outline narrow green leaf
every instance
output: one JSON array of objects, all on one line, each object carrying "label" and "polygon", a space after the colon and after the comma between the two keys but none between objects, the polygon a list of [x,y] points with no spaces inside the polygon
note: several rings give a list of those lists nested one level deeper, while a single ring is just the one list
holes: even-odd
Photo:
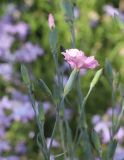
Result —
[{"label": "narrow green leaf", "polygon": [[94,158],[92,153],[91,146],[89,138],[89,135],[87,129],[84,127],[82,130],[83,146],[84,155],[84,159],[87,160],[94,160]]},{"label": "narrow green leaf", "polygon": [[105,67],[105,72],[110,83],[112,83],[113,79],[112,65],[111,64],[109,60],[106,60]]},{"label": "narrow green leaf", "polygon": [[116,127],[114,129],[115,133],[117,133],[119,129],[121,124],[121,120],[124,114],[124,100],[122,103],[122,107],[118,117],[117,116],[117,121],[115,123]]},{"label": "narrow green leaf", "polygon": [[46,84],[41,78],[39,81],[38,79],[38,83],[42,90],[46,92],[48,95],[52,97],[52,93]]},{"label": "narrow green leaf", "polygon": [[21,73],[23,81],[26,85],[29,85],[30,84],[30,80],[28,72],[26,67],[24,66],[26,65],[21,65]]},{"label": "narrow green leaf", "polygon": [[67,141],[69,146],[72,147],[71,144],[72,146],[72,133],[71,129],[67,120],[65,120],[66,129],[67,133],[66,131]]},{"label": "narrow green leaf", "polygon": [[100,139],[96,131],[93,129],[91,133],[91,139],[93,146],[98,153],[101,158],[102,151]]},{"label": "narrow green leaf", "polygon": [[67,120],[65,120],[66,132],[66,143],[68,147],[69,156],[70,158],[74,157],[74,150],[71,148],[73,148],[72,143],[73,145],[72,137],[72,133],[71,129]]},{"label": "narrow green leaf", "polygon": [[42,103],[39,103],[38,106],[38,117],[43,123],[45,119],[45,114],[44,109]]},{"label": "narrow green leaf", "polygon": [[52,30],[51,31],[49,37],[50,46],[52,50],[52,52],[54,52],[56,48],[57,44],[57,39],[58,41],[57,34],[57,29],[55,28]]},{"label": "narrow green leaf", "polygon": [[107,151],[107,156],[106,160],[113,160],[113,159],[117,145],[117,140],[113,139],[115,140],[111,140],[109,144],[108,153]]},{"label": "narrow green leaf", "polygon": [[73,21],[74,18],[73,13],[73,7],[71,2],[69,1],[71,0],[62,0],[62,7],[64,11],[65,15],[67,19],[67,21]]}]

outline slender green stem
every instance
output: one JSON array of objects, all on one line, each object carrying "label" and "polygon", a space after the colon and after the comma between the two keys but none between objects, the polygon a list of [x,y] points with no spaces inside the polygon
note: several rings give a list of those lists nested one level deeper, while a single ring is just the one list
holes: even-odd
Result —
[{"label": "slender green stem", "polygon": [[81,88],[80,79],[79,75],[78,73],[77,79],[76,83],[77,81],[77,91],[79,99],[79,105],[81,109],[82,99],[83,101],[83,96]]},{"label": "slender green stem", "polygon": [[111,136],[111,140],[113,138],[114,134],[114,126],[115,128],[114,119],[114,104],[115,92],[113,87],[113,83],[111,81],[112,96],[111,94],[112,99],[111,97],[112,107],[112,129],[111,133],[112,131]]},{"label": "slender green stem", "polygon": [[[65,141],[64,140],[65,138],[64,133],[63,120],[59,119],[59,125],[60,123],[59,127],[61,140],[62,144],[63,152],[67,153],[66,152]],[[67,158],[65,153],[64,155],[64,159],[66,160]]]},{"label": "slender green stem", "polygon": [[58,106],[56,106],[56,117],[53,129],[52,133],[51,138],[49,149],[49,153],[50,155],[52,145],[55,132],[55,131],[57,127],[57,122],[59,122],[59,116],[60,110],[63,105],[64,101],[64,97],[62,97]]},{"label": "slender green stem", "polygon": [[52,145],[55,132],[57,125],[58,119],[59,121],[59,116],[57,112],[56,117],[56,119],[54,125],[52,133],[51,138],[49,149],[49,154],[51,151],[51,149]]},{"label": "slender green stem", "polygon": [[[75,137],[75,144],[74,149],[75,151],[77,147],[79,142],[80,138],[83,137],[83,142],[85,145],[84,144],[85,148],[84,146],[86,156],[87,158],[87,160],[91,160],[93,159],[92,150],[91,152],[91,147],[89,139],[89,135],[87,129],[87,125],[85,111],[85,105],[88,98],[90,94],[91,90],[90,88],[87,94],[82,103],[81,108],[80,115],[79,119],[76,133],[77,133],[76,135],[77,137]],[[79,135],[78,137],[78,132],[80,131]]]},{"label": "slender green stem", "polygon": [[75,48],[75,35],[74,24],[74,20],[70,25],[71,38],[72,42],[72,48]]},{"label": "slender green stem", "polygon": [[44,134],[43,127],[43,123],[42,125],[37,116],[37,113],[35,107],[35,103],[34,96],[32,94],[31,86],[28,86],[28,89],[31,102],[33,109],[35,113],[36,122],[39,130],[40,135],[43,145],[42,149],[44,156],[46,160],[49,160],[50,156],[50,154],[49,154],[45,139]]},{"label": "slender green stem", "polygon": [[[55,65],[55,69],[57,74],[57,79],[58,83],[57,88],[58,86],[59,96],[58,94],[60,100],[60,94],[61,96],[60,89],[61,84],[60,75],[58,61],[58,57],[57,52],[55,49],[53,52],[53,57]],[[59,105],[55,103],[54,99],[53,98],[53,102],[54,102],[56,106],[56,117],[53,129],[52,133],[51,138],[49,149],[49,152],[50,154],[51,150],[52,145],[55,132],[55,131],[57,127],[57,123],[59,119],[59,112],[60,108],[59,110],[60,106]]]}]

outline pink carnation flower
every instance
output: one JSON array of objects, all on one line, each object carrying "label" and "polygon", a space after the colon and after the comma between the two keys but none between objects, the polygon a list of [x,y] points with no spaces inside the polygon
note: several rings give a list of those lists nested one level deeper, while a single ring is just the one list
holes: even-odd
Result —
[{"label": "pink carnation flower", "polygon": [[85,56],[83,51],[76,49],[68,49],[64,52],[61,53],[65,56],[64,58],[70,65],[72,68],[83,69],[81,68],[86,69],[91,69],[95,68],[99,65],[97,60],[95,60],[94,56],[87,57]]},{"label": "pink carnation flower", "polygon": [[50,13],[48,17],[48,24],[51,30],[52,29],[55,27],[54,18],[52,14]]}]

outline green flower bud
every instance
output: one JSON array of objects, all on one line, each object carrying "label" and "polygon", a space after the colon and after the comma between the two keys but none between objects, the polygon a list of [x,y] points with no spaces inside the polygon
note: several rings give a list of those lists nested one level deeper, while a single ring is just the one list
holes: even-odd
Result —
[{"label": "green flower bud", "polygon": [[90,90],[92,90],[95,86],[99,79],[102,73],[103,69],[101,69],[97,71],[90,85]]}]

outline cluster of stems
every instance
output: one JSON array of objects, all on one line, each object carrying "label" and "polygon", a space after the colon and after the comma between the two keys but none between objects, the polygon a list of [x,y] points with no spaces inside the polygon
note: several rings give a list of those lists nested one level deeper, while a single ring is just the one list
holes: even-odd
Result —
[{"label": "cluster of stems", "polygon": [[[106,151],[106,156],[103,156],[101,143],[98,134],[93,129],[92,133],[89,133],[88,130],[87,118],[85,109],[87,100],[92,90],[95,86],[99,78],[102,73],[102,69],[98,70],[93,79],[90,85],[88,93],[84,96],[82,92],[80,81],[79,70],[74,69],[71,74],[67,83],[64,87],[62,79],[63,79],[62,74],[59,69],[58,57],[57,44],[57,31],[56,27],[51,30],[50,37],[50,44],[54,62],[55,66],[55,70],[57,77],[56,92],[57,90],[56,96],[53,95],[51,91],[43,80],[39,80],[38,82],[50,97],[56,109],[56,114],[54,125],[51,136],[51,140],[48,148],[47,145],[44,133],[44,128],[45,118],[42,104],[36,102],[33,93],[33,85],[30,80],[27,73],[26,68],[22,65],[22,74],[24,81],[28,87],[29,94],[34,111],[39,132],[37,136],[37,142],[45,160],[50,160],[52,153],[52,145],[57,131],[59,131],[61,148],[61,153],[54,156],[55,159],[61,157],[66,160],[73,160],[78,157],[77,153],[79,148],[83,151],[83,155],[82,159],[87,160],[95,160],[95,157],[99,157],[100,160],[113,160],[114,155],[117,144],[117,142],[114,137],[119,129],[122,116],[123,115],[124,107],[123,99],[121,100],[122,108],[121,112],[118,118],[115,123],[114,114],[114,110],[112,113],[112,120],[111,139]],[[66,101],[68,101],[68,95],[72,90],[72,85],[76,85],[76,89],[78,102],[77,106],[78,110],[78,115],[76,131],[72,135],[72,131],[68,120],[64,116],[66,105]],[[76,48],[75,30],[73,4],[68,0],[63,0],[63,6],[65,14],[66,20],[68,24],[70,30],[71,40],[71,44],[72,44],[70,48]],[[113,85],[114,81],[112,74],[112,69],[110,63],[107,63],[107,68],[109,81],[112,88],[112,107],[116,103],[114,102],[116,89]]]}]

